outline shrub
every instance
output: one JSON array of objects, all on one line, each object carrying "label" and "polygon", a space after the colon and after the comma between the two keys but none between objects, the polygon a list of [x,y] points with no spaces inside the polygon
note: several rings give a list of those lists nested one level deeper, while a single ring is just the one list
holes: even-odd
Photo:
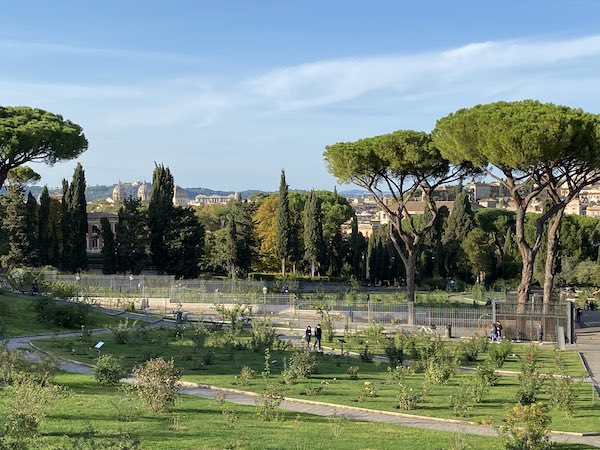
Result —
[{"label": "shrub", "polygon": [[53,324],[60,327],[69,328],[80,328],[86,326],[89,318],[90,306],[81,302],[66,302],[47,297],[39,297],[34,301],[33,306],[38,321]]},{"label": "shrub", "polygon": [[415,372],[413,367],[407,366],[403,366],[399,366],[393,367],[388,366],[387,370],[389,375],[390,381],[392,383],[398,381],[402,381],[408,376],[412,376]]},{"label": "shrub", "polygon": [[520,363],[519,384],[517,392],[517,401],[522,405],[528,405],[536,402],[538,395],[543,383],[541,375],[537,369],[538,361],[538,350],[534,345],[528,347],[526,354],[520,359]]},{"label": "shrub", "polygon": [[282,376],[286,384],[294,384],[299,379],[310,378],[312,374],[316,372],[317,367],[317,363],[315,358],[308,348],[304,347],[300,349],[296,349],[289,359],[284,359],[284,368],[282,372]]},{"label": "shrub", "polygon": [[195,350],[200,350],[205,347],[207,338],[210,336],[210,332],[206,326],[202,323],[198,323],[193,326],[191,330],[190,337]]},{"label": "shrub", "polygon": [[571,418],[574,414],[574,405],[577,395],[574,387],[572,378],[569,376],[564,359],[560,350],[555,350],[555,358],[557,369],[557,371],[550,380],[550,395],[553,406],[566,412]]},{"label": "shrub", "polygon": [[181,371],[175,367],[173,359],[166,361],[162,358],[156,358],[134,368],[134,373],[138,379],[137,387],[139,396],[148,406],[151,412],[163,412],[172,410],[175,400],[177,389],[177,383],[181,376]]},{"label": "shrub", "polygon": [[495,364],[497,368],[501,368],[506,360],[510,354],[512,350],[512,342],[504,338],[499,344],[490,345],[488,350],[491,361]]},{"label": "shrub", "polygon": [[456,362],[442,355],[437,355],[428,359],[425,372],[425,381],[435,385],[445,385],[448,381],[456,372]]},{"label": "shrub", "polygon": [[500,432],[504,439],[506,449],[511,450],[543,450],[551,447],[547,428],[551,420],[546,406],[542,404],[523,405],[519,404],[507,408],[505,418],[506,425],[500,428]]},{"label": "shrub", "polygon": [[458,345],[455,352],[456,358],[459,364],[476,361],[481,350],[481,346],[479,338],[472,338],[465,341],[461,341]]},{"label": "shrub", "polygon": [[252,322],[251,337],[249,347],[253,352],[260,352],[267,348],[272,349],[274,343],[276,339],[276,331],[269,320],[264,320],[266,321],[256,320]]},{"label": "shrub", "polygon": [[347,370],[348,375],[350,380],[356,380],[358,379],[359,367],[350,366]]},{"label": "shrub", "polygon": [[366,346],[365,344],[363,351],[360,352],[359,356],[362,362],[372,362],[374,358],[374,354],[369,349],[368,343]]},{"label": "shrub", "polygon": [[103,385],[110,386],[118,383],[126,374],[119,359],[114,356],[109,354],[106,354],[99,357],[94,368],[94,376],[97,382]]},{"label": "shrub", "polygon": [[497,385],[498,376],[495,372],[495,369],[491,362],[487,361],[485,363],[478,366],[475,375],[477,379],[478,377],[479,382],[489,387]]},{"label": "shrub", "polygon": [[60,281],[53,281],[47,285],[47,289],[50,291],[50,294],[53,298],[66,299],[77,297],[79,289],[77,285],[71,283]]},{"label": "shrub", "polygon": [[278,419],[280,414],[280,405],[284,398],[278,390],[272,386],[268,386],[258,397],[256,402],[257,408],[257,415],[261,420],[268,421],[273,421]]},{"label": "shrub", "polygon": [[473,401],[472,394],[468,384],[462,383],[454,392],[450,398],[450,406],[452,410],[454,415],[460,417],[467,417],[470,410],[472,409],[473,405],[472,406]]},{"label": "shrub", "polygon": [[115,343],[122,345],[126,344],[129,340],[131,330],[136,325],[137,321],[130,325],[128,318],[127,317],[124,321],[120,321],[115,327],[111,327],[110,329],[114,337]]},{"label": "shrub", "polygon": [[377,392],[377,388],[374,387],[370,381],[366,381],[363,383],[363,387],[359,395],[358,401],[361,402],[365,401],[365,400],[370,398],[374,398],[378,396]]},{"label": "shrub", "polygon": [[255,379],[256,377],[256,371],[251,368],[247,366],[243,366],[241,370],[239,375],[235,378],[239,381],[239,384],[245,386],[250,384],[251,380]]},{"label": "shrub", "polygon": [[395,367],[403,365],[404,359],[404,351],[401,345],[397,345],[394,339],[388,339],[384,349],[386,357],[387,357],[391,365]]},{"label": "shrub", "polygon": [[60,396],[60,389],[55,386],[42,384],[28,376],[25,376],[13,382],[13,384],[5,388],[3,396],[6,398],[6,417],[3,430],[6,435],[20,439],[33,436],[37,433],[40,424],[52,408],[55,401]]},{"label": "shrub", "polygon": [[408,386],[402,383],[398,384],[397,404],[397,408],[403,410],[413,410],[423,401],[424,393],[423,389],[419,390]]}]

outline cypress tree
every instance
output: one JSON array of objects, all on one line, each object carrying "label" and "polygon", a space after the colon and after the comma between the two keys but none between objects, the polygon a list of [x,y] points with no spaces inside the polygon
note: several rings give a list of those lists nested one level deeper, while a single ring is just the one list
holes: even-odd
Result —
[{"label": "cypress tree", "polygon": [[175,275],[176,278],[196,278],[200,273],[200,262],[203,254],[205,233],[203,225],[199,222],[198,218],[192,209],[186,208],[176,207],[173,211],[165,238],[167,244],[168,258],[168,273]]},{"label": "cypress tree", "polygon": [[311,191],[306,201],[304,212],[304,246],[305,250],[304,257],[305,261],[310,264],[311,270],[311,277],[315,277],[315,272],[319,268],[323,261],[323,255],[325,246],[324,242],[322,224],[321,201],[313,190]]},{"label": "cypress tree", "polygon": [[24,193],[23,186],[17,182],[11,182],[2,198],[2,206],[4,210],[4,216],[2,222],[3,227],[7,234],[8,242],[8,252],[0,258],[2,265],[5,269],[16,267],[21,267],[30,263],[28,251],[29,247],[27,223],[27,208],[24,202]]},{"label": "cypress tree", "polygon": [[463,191],[455,198],[453,209],[449,215],[446,224],[442,241],[445,247],[446,257],[446,272],[450,275],[456,273],[459,261],[464,260],[461,256],[461,244],[468,234],[474,228],[473,214],[467,193]]},{"label": "cypress tree", "polygon": [[373,233],[368,240],[367,252],[366,271],[366,277],[371,283],[375,281],[376,275],[376,239]]},{"label": "cypress tree", "polygon": [[356,278],[361,278],[361,263],[363,255],[363,249],[364,243],[361,235],[358,231],[358,223],[356,215],[353,215],[351,225],[351,229],[350,244],[351,250],[350,255],[351,259],[352,275]]},{"label": "cypress tree", "polygon": [[74,271],[87,270],[88,266],[87,257],[87,233],[88,229],[87,212],[87,204],[85,194],[86,183],[85,180],[85,174],[82,165],[78,163],[74,172],[72,182],[69,188],[71,192],[69,207],[70,205],[71,234],[68,236],[72,243],[72,264],[71,269]]},{"label": "cypress tree", "polygon": [[101,234],[103,242],[102,254],[103,258],[102,272],[105,274],[112,274],[116,273],[116,243],[114,234],[109,221],[107,217],[102,217],[100,221],[101,227]]},{"label": "cypress tree", "polygon": [[36,266],[40,265],[38,242],[38,230],[39,226],[38,213],[38,205],[34,196],[29,192],[27,197],[26,208],[26,216],[28,239],[28,264]]},{"label": "cypress tree", "polygon": [[58,235],[57,225],[54,221],[51,226],[51,230],[49,239],[48,258],[48,264],[49,264],[55,267],[60,267],[61,261],[60,245],[60,241]]},{"label": "cypress tree", "polygon": [[122,273],[129,272],[133,274],[139,274],[145,265],[147,257],[146,250],[149,243],[149,233],[147,217],[141,207],[141,200],[129,198],[124,200],[118,214],[118,221],[116,233],[116,252],[119,269]]},{"label": "cypress tree", "polygon": [[70,202],[71,194],[67,180],[63,178],[62,185],[61,216],[60,222],[61,228],[62,242],[60,261],[60,268],[69,271],[71,270],[72,251],[72,243],[70,239],[71,231],[71,219]]},{"label": "cypress tree", "polygon": [[39,215],[38,242],[40,265],[43,266],[49,264],[50,240],[50,227],[49,223],[50,205],[50,199],[47,185],[42,190],[40,198]]},{"label": "cypress tree", "polygon": [[156,165],[153,173],[152,192],[148,210],[148,217],[150,229],[150,249],[152,261],[159,274],[164,274],[168,260],[168,250],[165,241],[165,234],[168,232],[169,220],[173,212],[174,180],[169,168],[162,165]]},{"label": "cypress tree", "polygon": [[237,268],[236,267],[238,263],[239,255],[238,248],[238,244],[237,227],[234,218],[230,215],[227,223],[226,236],[226,254],[229,271],[231,278],[235,280]]},{"label": "cypress tree", "polygon": [[286,266],[286,260],[289,258],[292,251],[292,241],[291,234],[292,230],[290,218],[290,214],[288,196],[288,186],[286,182],[285,173],[282,169],[280,180],[278,203],[277,218],[276,249],[276,253],[281,262],[282,275],[285,276]]}]

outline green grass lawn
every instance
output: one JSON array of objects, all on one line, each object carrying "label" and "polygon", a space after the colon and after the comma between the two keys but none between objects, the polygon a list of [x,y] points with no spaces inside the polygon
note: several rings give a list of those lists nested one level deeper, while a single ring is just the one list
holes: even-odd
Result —
[{"label": "green grass lawn", "polygon": [[[0,317],[5,327],[5,336],[8,337],[14,336],[39,334],[47,332],[66,331],[65,329],[48,323],[37,321],[32,305],[40,298],[21,295],[16,295],[4,294],[0,296]],[[112,316],[94,311],[90,311],[89,316],[90,321],[88,329],[95,328],[101,328],[114,325],[118,323],[120,319]]]},{"label": "green grass lawn", "polygon": [[[42,424],[41,429],[43,448],[54,446],[65,436],[79,438],[90,425],[105,439],[115,439],[120,432],[128,432],[140,438],[142,449],[211,449],[234,448],[263,449],[385,449],[408,448],[432,449],[451,448],[459,442],[473,449],[500,448],[501,438],[494,438],[455,434],[387,424],[359,422],[301,414],[285,413],[279,421],[265,422],[257,419],[255,407],[235,405],[227,402],[220,406],[213,400],[184,396],[179,398],[174,412],[166,414],[148,414],[136,397],[127,398],[116,388],[101,387],[90,376],[60,374],[55,377],[57,383],[67,388],[68,395],[63,396]],[[237,424],[230,429],[228,417],[222,411],[229,411],[238,417]],[[119,410],[133,412],[131,420],[125,421],[119,417]],[[558,447],[562,449],[583,449],[588,447],[571,445]],[[0,418],[3,412],[2,397],[0,388]]]},{"label": "green grass lawn", "polygon": [[[247,350],[236,350],[232,354],[214,341],[210,351],[214,353],[213,361],[203,365],[206,349],[195,352],[189,339],[174,340],[173,330],[154,329],[137,334],[125,345],[115,344],[111,338],[107,338],[103,352],[122,357],[125,367],[130,368],[150,357],[161,356],[174,359],[177,366],[183,369],[185,380],[225,387],[231,387],[258,392],[264,390],[265,384],[260,375],[247,386],[241,386],[236,376],[244,365],[250,367],[260,374],[264,364],[264,354]],[[386,364],[368,363],[352,358],[315,354],[318,361],[318,372],[310,379],[301,381],[293,385],[286,385],[281,382],[281,372],[284,358],[289,357],[289,352],[273,351],[270,359],[277,361],[272,364],[272,380],[277,383],[286,397],[307,398],[307,388],[323,388],[317,395],[309,396],[312,400],[391,411],[396,411],[397,385],[390,382]],[[576,387],[578,396],[575,417],[569,417],[562,411],[553,410],[551,428],[556,430],[585,432],[600,431],[600,403],[591,404],[591,385],[577,382]],[[482,403],[476,404],[466,419],[472,421],[501,423],[506,405],[514,403],[519,380],[515,377],[501,377],[498,386],[492,387]],[[424,403],[410,413],[435,417],[455,418],[449,406],[450,396],[455,392],[460,378],[469,375],[461,373],[444,386],[432,386],[431,392]],[[47,350],[85,362],[93,364],[97,355],[96,351],[90,348],[91,344],[74,340],[55,339],[37,342],[39,346]],[[378,397],[358,402],[365,381],[369,381],[377,391]],[[420,387],[424,376],[419,373],[405,378],[408,386]],[[349,366],[359,367],[359,380],[350,380],[347,371]],[[551,394],[545,391],[539,398],[548,404]]]}]

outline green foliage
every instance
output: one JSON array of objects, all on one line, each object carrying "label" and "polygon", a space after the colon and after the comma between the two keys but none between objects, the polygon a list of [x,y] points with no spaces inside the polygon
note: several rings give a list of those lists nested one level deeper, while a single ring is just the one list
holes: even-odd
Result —
[{"label": "green foliage", "polygon": [[307,347],[303,347],[299,349],[296,349],[287,361],[285,361],[285,366],[282,375],[287,384],[293,384],[299,379],[305,379],[310,378],[312,374],[316,373],[317,367],[317,363],[315,357]]},{"label": "green foliage", "polygon": [[205,232],[193,210],[189,208],[176,207],[172,211],[165,234],[165,241],[167,252],[167,272],[174,275],[177,278],[195,278],[199,276],[200,272],[200,263],[204,249]]},{"label": "green foliage", "polygon": [[87,141],[80,126],[58,115],[39,109],[21,106],[17,107],[3,106],[0,109],[0,144],[3,160],[7,161],[0,172],[0,185],[3,185],[10,170],[28,162],[42,162],[52,165],[58,162],[75,158],[87,149]]},{"label": "green foliage", "polygon": [[359,354],[360,360],[364,362],[372,362],[374,358],[374,353],[369,350],[369,347],[367,343]]},{"label": "green foliage", "polygon": [[539,353],[537,349],[534,345],[528,347],[526,354],[520,358],[520,372],[518,377],[519,381],[519,385],[517,393],[517,402],[523,405],[529,405],[536,402],[544,380],[538,370],[539,358]]},{"label": "green foliage", "polygon": [[359,367],[354,366],[350,366],[349,368],[348,366],[347,372],[350,380],[356,380],[358,379]]},{"label": "green foliage", "polygon": [[386,344],[384,348],[385,354],[389,361],[391,365],[395,367],[402,366],[405,357],[404,350],[401,345],[398,345],[395,341],[395,339],[387,339]]},{"label": "green foliage", "polygon": [[249,347],[253,352],[262,352],[267,348],[272,349],[274,343],[277,338],[276,331],[273,327],[271,322],[267,320],[263,321],[259,320],[255,320],[252,322],[251,337]]},{"label": "green foliage", "polygon": [[158,163],[153,171],[152,190],[151,197],[148,209],[148,218],[150,233],[150,251],[153,265],[156,267],[159,274],[165,273],[168,260],[168,251],[165,236],[168,230],[169,221],[174,209],[173,200],[175,186],[173,177],[168,167]]},{"label": "green foliage", "polygon": [[116,250],[116,242],[114,233],[107,217],[102,217],[100,221],[101,227],[101,234],[103,242],[102,255],[102,270],[103,274],[115,274],[117,269]]},{"label": "green foliage", "polygon": [[63,299],[70,299],[76,297],[79,289],[77,285],[64,281],[53,281],[49,283],[44,283],[49,291],[51,296],[54,298]]},{"label": "green foliage", "polygon": [[47,384],[41,384],[36,380],[28,376],[24,376],[14,381],[11,385],[4,388],[3,396],[6,398],[6,416],[0,434],[14,438],[18,442],[23,442],[27,439],[37,434],[41,422],[48,414],[51,410],[60,394],[60,389],[55,386]]},{"label": "green foliage", "polygon": [[490,345],[488,350],[491,361],[495,364],[497,368],[501,368],[508,357],[512,351],[512,343],[509,339],[504,339],[499,343],[494,343]]},{"label": "green foliage", "polygon": [[564,358],[560,350],[555,350],[555,362],[557,369],[556,373],[549,380],[549,391],[551,398],[552,405],[556,408],[567,413],[570,417],[574,417],[575,407],[575,402],[577,397],[572,378],[569,375]]},{"label": "green foliage", "polygon": [[467,193],[463,191],[457,195],[452,211],[449,215],[445,225],[442,241],[446,254],[446,259],[445,263],[447,273],[455,273],[459,268],[459,262],[470,256],[465,254],[465,252],[461,246],[469,233],[473,228],[473,214]]},{"label": "green foliage", "polygon": [[498,376],[495,372],[495,368],[493,364],[488,361],[484,363],[479,365],[476,370],[475,375],[478,380],[478,383],[485,385],[489,387],[496,385],[498,380]]},{"label": "green foliage", "polygon": [[412,410],[416,409],[419,404],[423,402],[426,390],[422,388],[421,389],[417,389],[413,387],[410,387],[402,383],[398,383],[397,404],[397,408],[403,410]]},{"label": "green foliage", "polygon": [[487,338],[475,337],[477,338],[471,338],[467,340],[462,340],[457,346],[455,351],[456,357],[458,364],[462,364],[468,362],[473,362],[477,360],[479,353],[482,349],[482,345],[481,341],[484,340],[487,344]]},{"label": "green foliage", "polygon": [[121,321],[115,326],[110,328],[114,339],[117,344],[123,345],[128,343],[130,336],[130,334],[134,327],[137,321],[130,324],[128,318]]},{"label": "green foliage", "polygon": [[63,269],[71,272],[75,272],[87,269],[88,265],[87,258],[87,245],[86,234],[88,230],[87,214],[86,210],[87,206],[85,195],[85,190],[86,184],[84,170],[79,162],[74,171],[72,181],[70,185],[63,179],[63,198],[61,222],[63,241],[62,249],[61,266]]},{"label": "green foliage", "polygon": [[126,374],[119,359],[112,355],[106,354],[99,357],[94,367],[94,377],[98,383],[107,386],[116,385]]},{"label": "green foliage", "polygon": [[285,275],[285,265],[286,261],[290,256],[293,250],[292,229],[288,196],[288,186],[286,182],[285,173],[283,168],[281,172],[277,210],[277,222],[275,248],[276,254],[282,264],[282,275]]},{"label": "green foliage", "polygon": [[246,386],[250,384],[251,380],[255,379],[256,375],[256,372],[251,368],[247,366],[243,366],[238,377],[237,378],[242,386]]},{"label": "green foliage", "polygon": [[66,302],[47,297],[38,297],[34,303],[34,310],[38,321],[47,323],[66,328],[80,328],[88,324],[90,309],[90,305],[80,302]]},{"label": "green foliage", "polygon": [[139,396],[148,406],[150,411],[155,413],[171,411],[174,407],[177,390],[177,384],[181,376],[181,371],[175,367],[173,359],[166,361],[162,358],[148,360],[145,364],[136,366],[133,371],[138,380],[137,387]]},{"label": "green foliage", "polygon": [[311,266],[311,276],[314,276],[324,262],[325,245],[323,235],[321,207],[321,199],[311,190],[306,201],[303,217],[304,225],[304,260]]},{"label": "green foliage", "polygon": [[[5,269],[27,266],[33,264],[33,258],[29,255],[30,247],[28,226],[27,219],[27,205],[23,202],[24,192],[22,185],[17,183],[10,183],[5,193],[0,200],[0,205],[3,211],[2,226],[7,235],[8,243],[8,252],[0,257],[0,262]],[[3,175],[0,170],[0,177]]]},{"label": "green foliage", "polygon": [[256,410],[258,418],[264,421],[274,421],[279,419],[281,411],[280,406],[284,398],[280,391],[273,386],[268,386],[263,392],[259,394],[256,405]]},{"label": "green foliage", "polygon": [[456,363],[452,358],[447,356],[448,355],[438,353],[427,360],[425,372],[425,382],[436,385],[445,385],[456,372],[457,368]]},{"label": "green foliage", "polygon": [[119,269],[124,273],[129,272],[133,274],[139,274],[145,266],[147,258],[146,250],[149,244],[148,235],[148,222],[145,211],[142,208],[141,200],[129,198],[124,200],[118,212],[118,222],[116,228],[116,256]]},{"label": "green foliage", "polygon": [[506,423],[500,430],[505,442],[505,448],[508,450],[543,450],[551,448],[551,444],[547,428],[551,420],[548,414],[548,408],[540,402],[528,405],[516,405],[507,407],[505,418]]}]

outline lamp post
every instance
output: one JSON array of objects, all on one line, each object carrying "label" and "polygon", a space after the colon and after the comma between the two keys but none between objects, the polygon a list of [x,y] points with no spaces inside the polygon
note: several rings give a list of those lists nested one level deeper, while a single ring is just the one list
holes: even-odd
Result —
[{"label": "lamp post", "polygon": [[265,321],[266,319],[266,298],[268,290],[268,289],[265,285],[262,289],[263,295],[263,315]]}]

